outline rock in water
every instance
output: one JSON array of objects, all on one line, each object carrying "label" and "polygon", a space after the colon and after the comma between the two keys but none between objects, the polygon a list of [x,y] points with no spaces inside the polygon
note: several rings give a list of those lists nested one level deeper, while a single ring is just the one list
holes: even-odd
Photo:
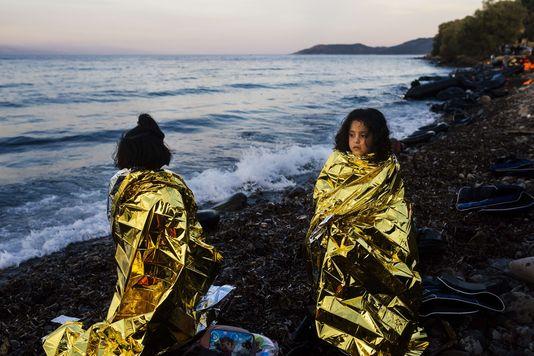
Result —
[{"label": "rock in water", "polygon": [[296,186],[287,192],[286,195],[288,198],[292,198],[303,195],[306,192],[304,188],[300,186]]},{"label": "rock in water", "polygon": [[201,210],[197,212],[197,219],[204,230],[216,230],[219,222],[220,220],[220,214],[215,210],[210,209],[206,210]]},{"label": "rock in water", "polygon": [[247,200],[247,196],[243,193],[236,193],[230,197],[226,200],[212,207],[212,209],[214,209],[220,211],[232,211],[239,210],[246,206]]}]

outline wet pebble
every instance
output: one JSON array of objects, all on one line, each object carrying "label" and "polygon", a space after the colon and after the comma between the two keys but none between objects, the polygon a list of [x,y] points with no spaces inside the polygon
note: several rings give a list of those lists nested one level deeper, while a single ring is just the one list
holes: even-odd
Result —
[{"label": "wet pebble", "polygon": [[306,190],[301,186],[296,186],[287,192],[286,196],[289,198],[293,198],[297,196],[300,196],[306,193]]},{"label": "wet pebble", "polygon": [[479,101],[481,104],[486,106],[490,104],[492,100],[490,96],[486,95],[482,95],[479,99]]},{"label": "wet pebble", "polygon": [[462,346],[465,351],[472,355],[481,355],[484,351],[484,350],[480,341],[475,337],[471,335],[470,335],[461,339],[459,343]]},{"label": "wet pebble", "polygon": [[499,330],[494,329],[493,331],[492,329],[491,335],[492,339],[497,341],[501,340],[502,337],[501,332],[497,331]]},{"label": "wet pebble", "polygon": [[513,291],[502,296],[507,306],[507,312],[511,314],[518,322],[525,324],[531,324],[534,320],[534,297],[525,293],[517,291]]},{"label": "wet pebble", "polygon": [[15,350],[19,349],[21,344],[20,343],[18,340],[13,340],[15,339],[11,340],[10,339],[9,343],[12,349]]}]

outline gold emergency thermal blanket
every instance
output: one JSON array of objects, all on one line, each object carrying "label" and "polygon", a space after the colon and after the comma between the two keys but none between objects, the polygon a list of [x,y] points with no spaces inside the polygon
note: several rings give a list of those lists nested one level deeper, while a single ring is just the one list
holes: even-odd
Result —
[{"label": "gold emergency thermal blanket", "polygon": [[315,317],[316,330],[320,338],[351,355],[376,355],[421,354],[427,346],[425,333],[416,323],[417,311],[420,294],[421,278],[417,270],[417,246],[411,228],[411,212],[404,198],[404,185],[398,174],[399,166],[394,155],[379,163],[373,162],[373,154],[360,157],[335,150],[329,157],[317,180],[314,192],[316,207],[307,236],[307,242],[312,274],[317,291]]},{"label": "gold emergency thermal blanket", "polygon": [[116,244],[115,258],[117,267],[118,279],[115,292],[105,321],[93,325],[84,331],[80,322],[64,324],[46,337],[43,345],[47,355],[135,355],[147,350],[150,346],[183,342],[195,335],[201,315],[195,311],[195,306],[211,285],[222,257],[209,245],[203,242],[202,229],[196,218],[196,206],[193,195],[181,178],[170,171],[139,170],[127,173],[111,196],[110,213],[112,235]]}]

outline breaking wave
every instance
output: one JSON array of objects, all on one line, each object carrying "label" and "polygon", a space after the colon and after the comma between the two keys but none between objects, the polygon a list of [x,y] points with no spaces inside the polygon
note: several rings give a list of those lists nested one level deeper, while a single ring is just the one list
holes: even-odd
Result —
[{"label": "breaking wave", "polygon": [[280,147],[276,149],[267,149],[258,147],[245,150],[233,169],[208,169],[192,177],[188,182],[198,202],[219,201],[239,191],[250,192],[257,190],[278,191],[295,184],[291,177],[302,174],[309,173],[321,168],[326,159],[331,151],[330,147],[326,145],[315,145],[311,146],[298,146]]}]

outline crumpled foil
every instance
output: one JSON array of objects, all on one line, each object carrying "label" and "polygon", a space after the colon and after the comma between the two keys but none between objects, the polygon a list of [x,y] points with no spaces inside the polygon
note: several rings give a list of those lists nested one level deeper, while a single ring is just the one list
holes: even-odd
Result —
[{"label": "crumpled foil", "polygon": [[417,312],[421,296],[421,278],[417,270],[418,257],[415,236],[412,230],[411,210],[404,197],[404,185],[398,173],[399,166],[395,156],[378,163],[372,154],[359,157],[352,154],[334,151],[328,159],[319,176],[314,190],[315,212],[306,238],[312,276],[316,289],[316,310],[315,321],[318,337],[351,355],[374,355],[421,354],[428,345],[425,332],[417,323]]},{"label": "crumpled foil", "polygon": [[137,170],[128,173],[112,193],[110,209],[112,235],[116,245],[115,257],[118,277],[116,289],[109,308],[106,320],[84,330],[80,322],[66,323],[44,338],[43,346],[47,355],[105,355],[109,354],[136,355],[147,350],[160,349],[175,343],[182,343],[194,336],[203,313],[194,308],[207,291],[214,279],[222,258],[214,248],[203,241],[202,229],[196,218],[197,207],[192,193],[180,176],[168,171]]},{"label": "crumpled foil", "polygon": [[201,315],[199,321],[197,325],[197,334],[209,326],[212,321],[216,320],[220,313],[220,305],[224,303],[221,302],[228,297],[235,289],[235,287],[231,285],[216,286],[212,285],[209,289],[207,293],[203,296],[196,306],[195,311]]}]

